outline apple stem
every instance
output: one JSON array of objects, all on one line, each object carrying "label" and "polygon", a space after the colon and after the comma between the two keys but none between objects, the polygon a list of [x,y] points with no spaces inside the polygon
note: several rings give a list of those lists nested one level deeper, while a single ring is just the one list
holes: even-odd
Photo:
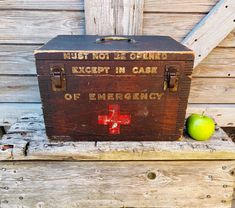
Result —
[{"label": "apple stem", "polygon": [[202,114],[203,117],[205,112],[205,111],[203,111]]}]

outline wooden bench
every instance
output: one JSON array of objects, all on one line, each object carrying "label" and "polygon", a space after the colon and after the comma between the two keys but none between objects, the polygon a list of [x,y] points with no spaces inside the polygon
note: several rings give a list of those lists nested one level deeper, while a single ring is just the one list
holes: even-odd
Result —
[{"label": "wooden bench", "polygon": [[219,127],[211,140],[206,142],[197,142],[184,136],[181,141],[171,142],[76,142],[49,142],[45,134],[43,118],[35,113],[20,118],[9,130],[0,141],[0,208],[7,208],[95,208],[107,208],[111,207],[120,208],[139,208],[143,207],[154,208],[232,208],[233,192],[235,180],[235,144]]}]

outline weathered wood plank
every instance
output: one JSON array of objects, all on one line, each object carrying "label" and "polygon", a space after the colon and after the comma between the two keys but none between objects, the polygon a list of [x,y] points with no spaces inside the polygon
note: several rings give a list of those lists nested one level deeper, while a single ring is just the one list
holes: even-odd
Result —
[{"label": "weathered wood plank", "polygon": [[[47,41],[54,36],[59,34],[81,33],[84,23],[76,23],[83,14],[79,12],[65,12],[61,16],[61,12],[57,12],[29,11],[26,12],[22,11],[1,11],[0,18],[2,23],[0,27],[1,31],[0,38],[0,42],[11,43],[43,43]],[[144,34],[161,34],[170,35],[176,39],[181,40],[200,20],[204,15],[200,15],[196,14],[195,15],[181,14],[144,14],[144,26],[143,30]],[[113,32],[107,24],[105,32],[107,30],[109,34],[113,34]],[[99,23],[103,25],[105,20],[101,19],[103,20]],[[22,29],[21,25],[24,25],[27,24],[27,26]],[[71,28],[71,26],[79,26],[79,28]],[[111,21],[109,18],[107,21]],[[41,31],[47,31],[46,33]],[[157,19],[159,21],[154,21]]]},{"label": "weathered wood plank", "polygon": [[220,0],[196,0],[198,1],[190,0],[167,0],[169,1],[161,0],[145,0],[144,9],[145,12],[178,12],[182,13],[187,12],[196,12],[205,13],[210,11],[210,9]]},{"label": "weathered wood plank", "polygon": [[[225,78],[193,78],[190,92],[189,103],[234,103],[235,99],[235,78],[226,78],[226,82]],[[40,99],[38,86],[37,77],[17,76],[18,77],[12,76],[0,76],[0,88],[2,89],[0,92],[0,102],[40,102]]]},{"label": "weathered wood plank", "polygon": [[44,123],[41,116],[37,114],[31,114],[22,117],[14,124],[10,128],[7,133],[0,142],[0,150],[1,156],[0,160],[183,160],[210,160],[235,159],[235,145],[232,141],[221,129],[217,129],[211,140],[204,142],[199,142],[191,139],[186,136],[179,141],[169,142],[99,142],[95,144],[94,142],[49,142],[46,136]]},{"label": "weathered wood plank", "polygon": [[72,11],[29,11],[3,10],[0,13],[0,17],[1,21],[0,28],[1,31],[0,36],[0,43],[42,43],[46,42],[50,39],[59,34],[84,34],[84,12]]},{"label": "weathered wood plank", "polygon": [[142,34],[143,11],[143,7],[144,1],[142,0],[121,0],[117,1],[101,0],[103,1],[97,0],[85,0],[84,5],[85,9],[86,29],[86,34],[113,35],[117,34],[118,35],[127,35]]},{"label": "weathered wood plank", "polygon": [[10,76],[0,76],[0,90],[1,88],[0,95],[0,102],[40,102],[39,90],[38,85],[37,77],[32,77],[24,76],[26,77]]},{"label": "weathered wood plank", "polygon": [[114,208],[127,207],[149,207],[153,208],[172,207],[176,208],[187,207],[201,208],[202,203],[204,207],[211,208],[219,207],[222,208],[231,208],[231,203],[234,178],[231,174],[235,166],[234,162],[224,161],[218,162],[214,161],[206,162],[190,162],[86,162],[88,163],[80,162],[31,162],[3,163],[0,171],[1,179],[1,208],[34,207],[67,208],[76,207],[99,208],[110,207]]},{"label": "weathered wood plank", "polygon": [[84,9],[84,5],[83,0],[67,0],[65,1],[57,0],[15,0],[1,0],[0,3],[0,9],[6,9],[8,10],[13,9],[11,10],[18,9],[28,9],[28,10],[33,9],[37,9],[43,10],[47,9],[54,10],[82,10]]},{"label": "weathered wood plank", "polygon": [[[42,128],[35,128],[34,124],[42,124],[41,116],[29,114],[31,115],[21,117],[18,122],[9,130],[9,134],[4,136],[1,147],[0,156],[2,160],[17,160],[16,162],[1,162],[0,179],[1,207],[15,207],[19,206],[30,207],[39,206],[52,207],[71,207],[75,206],[88,207],[159,207],[187,207],[191,205],[195,207],[201,207],[202,202],[206,207],[231,207],[233,191],[235,163],[235,144],[219,129],[211,140],[207,142],[197,142],[186,138],[180,142],[98,142],[95,146],[95,142],[57,143],[48,143]],[[53,160],[80,160],[76,162],[57,162]],[[39,162],[35,160],[45,160],[52,160],[52,162],[44,161]],[[35,188],[41,191],[39,195],[35,192]],[[189,161],[168,161],[171,160],[189,160]],[[18,160],[33,160],[25,162]],[[221,161],[207,161],[216,159]],[[54,195],[57,199],[52,201]],[[185,200],[185,196],[191,200]],[[21,131],[21,135],[16,133]],[[195,159],[201,161],[191,161]],[[41,150],[45,152],[40,154]]]},{"label": "weathered wood plank", "polygon": [[[66,12],[56,11],[14,11],[8,10],[6,11],[1,11],[0,15],[1,23],[0,27],[1,31],[0,38],[0,43],[44,43],[53,37],[59,34],[84,34],[84,13],[75,11]],[[164,35],[169,35],[178,40],[181,41],[187,34],[204,16],[203,14],[176,14],[144,13],[143,33],[149,35],[155,35],[159,34]],[[235,30],[219,45],[229,47],[235,47]],[[27,27],[22,27],[22,25],[27,25]],[[41,32],[46,31],[48,32]]]},{"label": "weathered wood plank", "polygon": [[205,115],[208,115],[212,117],[219,126],[228,126],[233,127],[235,126],[235,122],[234,113],[235,105],[233,104],[226,104],[228,105],[220,104],[189,104],[187,110],[187,116],[188,116],[193,113],[197,113],[201,114],[204,112]]},{"label": "weathered wood plank", "polygon": [[145,15],[144,13],[143,34],[146,35],[168,35],[179,41],[181,41],[187,34],[205,15],[203,14],[185,14],[165,13],[146,13]]},{"label": "weathered wood plank", "polygon": [[[182,41],[187,35],[200,21],[206,15],[202,14],[194,14],[162,13],[145,13],[144,15],[143,32],[144,35],[168,35],[179,41]],[[219,44],[219,46],[224,47],[235,47],[235,30],[233,30],[227,37],[226,39]]]},{"label": "weathered wood plank", "polygon": [[[212,7],[219,1],[217,0],[199,0],[195,1],[183,0],[170,0],[166,1],[160,0],[156,1],[152,0],[145,0],[144,5],[144,11],[147,12],[202,12],[209,12]],[[55,0],[33,0],[35,1],[27,0],[3,0],[1,1],[0,2],[0,9],[39,9],[44,10],[42,9],[63,10],[83,10],[84,8],[84,4],[83,0],[69,0],[65,1]]]},{"label": "weathered wood plank", "polygon": [[215,48],[193,71],[193,77],[235,77],[235,69],[234,71],[235,63],[235,48]]},{"label": "weathered wood plank", "polygon": [[0,126],[9,126],[16,122],[18,118],[22,116],[23,115],[30,113],[34,113],[41,114],[42,112],[42,107],[40,103],[1,103],[0,106]]},{"label": "weathered wood plank", "polygon": [[29,74],[31,75],[36,74],[35,61],[34,55],[34,50],[38,48],[40,46],[36,45],[1,45],[0,50],[0,74],[23,74],[27,75]]},{"label": "weathered wood plank", "polygon": [[234,103],[235,99],[235,79],[233,78],[222,78],[193,78],[190,90],[189,101],[189,103]]},{"label": "weathered wood plank", "polygon": [[234,188],[233,199],[232,204],[232,208],[235,208],[235,186]]},{"label": "weathered wood plank", "polygon": [[[60,145],[46,142],[30,142],[30,146],[27,152],[27,156],[16,154],[15,153],[11,159],[18,160],[86,160],[218,160],[235,159],[235,145],[227,137],[223,137],[224,141],[220,140],[216,141],[217,137],[213,137],[212,140],[206,143],[194,142],[189,139],[185,141],[179,142],[130,142],[127,143],[123,142],[99,142],[96,147],[94,143],[85,142],[76,143],[65,143]],[[17,150],[22,148],[21,146],[14,148]],[[39,137],[38,135],[34,140]]]},{"label": "weathered wood plank", "polygon": [[[0,74],[28,74],[35,75],[36,73],[35,65],[34,61],[33,50],[40,46],[34,45],[2,45],[0,48]],[[220,48],[218,47],[211,52],[206,59],[205,59],[194,69],[193,74],[194,77],[235,77],[235,70],[234,72],[235,61],[234,56],[235,52],[235,48]]]},{"label": "weathered wood plank", "polygon": [[[213,117],[219,126],[235,126],[235,120],[233,115],[235,107],[235,105],[233,104],[200,104],[189,104],[187,110],[187,116],[191,114],[192,113],[200,113],[205,112],[205,115],[209,115],[209,116]],[[41,114],[42,112],[40,103],[0,103],[0,126],[9,126],[16,122],[19,117],[25,114],[30,113],[36,113]]]},{"label": "weathered wood plank", "polygon": [[100,35],[114,35],[115,33],[116,28],[115,21],[115,17],[114,10],[115,12],[114,6],[116,6],[115,2],[117,3],[118,1],[113,1],[103,0],[101,1],[97,0],[91,1],[93,0],[86,0],[84,1],[85,15],[85,20],[86,34],[95,35],[99,34]]},{"label": "weathered wood plank", "polygon": [[235,0],[220,0],[218,4],[212,9],[206,17],[201,20],[199,24],[196,25],[193,29],[182,42],[185,45],[192,49],[195,53],[195,57],[194,66],[197,66],[215,47],[232,31],[235,27]]},{"label": "weathered wood plank", "polygon": [[233,30],[219,45],[219,46],[224,47],[235,47],[235,30]]}]

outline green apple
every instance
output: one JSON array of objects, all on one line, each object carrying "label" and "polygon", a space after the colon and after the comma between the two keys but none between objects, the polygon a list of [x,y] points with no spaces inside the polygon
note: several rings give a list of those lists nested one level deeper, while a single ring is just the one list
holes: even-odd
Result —
[{"label": "green apple", "polygon": [[197,114],[191,114],[188,118],[186,122],[186,129],[189,135],[194,139],[199,141],[203,141],[207,140],[211,137],[214,132],[215,128],[215,124],[212,118],[209,117],[202,114],[203,115]]}]

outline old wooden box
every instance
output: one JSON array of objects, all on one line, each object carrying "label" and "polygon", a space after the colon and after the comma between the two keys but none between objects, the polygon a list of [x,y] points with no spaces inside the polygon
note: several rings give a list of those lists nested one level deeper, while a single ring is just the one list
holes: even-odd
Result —
[{"label": "old wooden box", "polygon": [[133,36],[121,37],[75,36],[57,36],[35,52],[37,70],[47,135],[53,140],[72,140],[76,141],[85,140],[95,141],[112,140],[177,140],[182,134],[190,86],[194,55],[192,51],[171,38],[163,36]]}]

